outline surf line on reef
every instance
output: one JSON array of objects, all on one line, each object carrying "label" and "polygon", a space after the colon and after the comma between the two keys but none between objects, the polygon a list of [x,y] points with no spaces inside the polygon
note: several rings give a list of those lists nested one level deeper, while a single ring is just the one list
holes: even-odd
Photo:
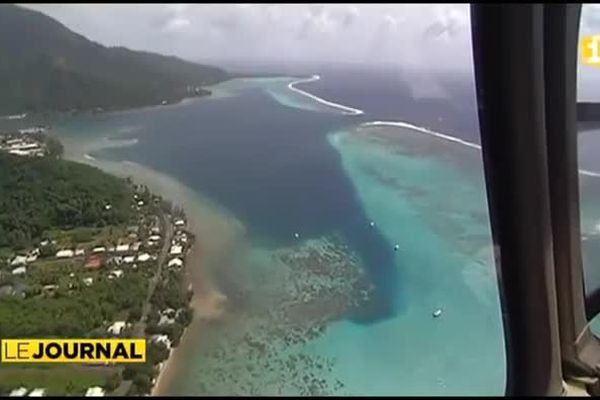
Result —
[{"label": "surf line on reef", "polygon": [[359,109],[332,102],[319,97],[305,91],[294,86],[297,84],[312,82],[320,80],[320,76],[316,74],[312,76],[313,77],[300,79],[289,83],[288,88],[293,91],[304,96],[308,97],[317,102],[326,105],[330,107],[336,108],[344,112],[344,114],[351,115],[359,115],[364,114],[364,111]]},{"label": "surf line on reef", "polygon": [[[361,125],[366,127],[373,126],[387,126],[402,127],[433,136],[444,140],[453,142],[479,150],[481,150],[481,145],[448,135],[433,131],[426,128],[408,123],[404,121],[374,121],[361,124]],[[592,171],[583,169],[579,169],[579,174],[592,177],[600,177],[600,172]]]}]

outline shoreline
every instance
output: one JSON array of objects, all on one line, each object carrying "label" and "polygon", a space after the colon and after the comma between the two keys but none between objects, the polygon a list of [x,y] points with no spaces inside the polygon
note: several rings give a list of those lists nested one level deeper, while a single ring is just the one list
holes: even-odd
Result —
[{"label": "shoreline", "polygon": [[186,258],[185,277],[185,284],[191,284],[194,292],[189,304],[193,311],[193,318],[189,325],[185,327],[178,346],[170,350],[169,357],[161,363],[160,369],[149,396],[165,396],[169,394],[169,389],[177,375],[180,368],[184,365],[189,354],[189,348],[195,345],[194,339],[201,332],[204,321],[220,317],[223,311],[220,306],[225,297],[216,287],[210,278],[210,261],[199,244],[201,235],[207,234],[202,232],[194,218],[190,218],[186,211],[188,218],[188,230],[194,234],[196,240]]},{"label": "shoreline", "polygon": [[[194,306],[196,294],[195,290],[189,305],[193,310],[194,315],[190,324],[184,327],[178,346],[174,348],[170,348],[168,357],[159,364],[159,370],[149,394],[151,396],[161,396],[166,394],[167,389],[174,379],[177,368],[181,361],[177,361],[181,359],[181,354],[182,343],[186,340],[192,324],[197,312]],[[185,267],[186,278],[190,268],[201,268],[201,264],[199,258],[191,258],[198,255],[197,234],[190,226],[189,231],[193,233],[196,237],[196,241],[193,245],[189,253],[186,257],[187,263]],[[185,279],[185,284],[191,284],[193,289],[193,283],[190,279]]]},{"label": "shoreline", "polygon": [[[175,99],[171,102],[164,104],[159,103],[153,104],[143,104],[105,109],[98,111],[94,108],[85,109],[73,111],[48,110],[38,111],[27,111],[20,114],[16,114],[0,116],[0,121],[5,120],[9,121],[29,119],[43,120],[70,117],[108,115],[116,115],[137,112],[150,111],[156,109],[166,108],[186,105],[198,99],[210,98],[215,94],[211,92],[210,94],[195,96],[186,96]],[[229,78],[206,87],[215,86],[234,79],[235,78]]]},{"label": "shoreline", "polygon": [[[195,290],[189,305],[194,311],[194,315],[189,325],[184,328],[178,346],[169,350],[169,357],[159,364],[159,371],[149,395],[152,396],[159,396],[166,395],[167,390],[176,375],[177,368],[181,362],[181,352],[182,344],[187,339],[191,324],[193,324],[197,312],[194,306],[196,294]],[[202,267],[199,262],[189,261],[186,266],[186,276],[189,268]],[[195,242],[188,255],[188,259],[196,253],[198,252],[198,247]],[[189,230],[195,235],[197,234],[191,229]],[[192,284],[193,288],[193,282],[185,282]]]}]

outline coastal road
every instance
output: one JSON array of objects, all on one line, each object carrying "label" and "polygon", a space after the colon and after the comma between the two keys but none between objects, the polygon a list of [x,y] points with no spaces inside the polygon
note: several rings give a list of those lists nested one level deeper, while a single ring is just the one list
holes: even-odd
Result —
[{"label": "coastal road", "polygon": [[133,331],[133,337],[144,337],[144,335],[147,318],[151,308],[151,299],[162,274],[162,269],[165,264],[173,234],[173,227],[169,220],[166,219],[164,212],[160,211],[159,217],[162,223],[164,234],[164,241],[158,259],[157,258],[158,266],[155,275],[151,278],[146,299],[143,305],[140,319]]}]

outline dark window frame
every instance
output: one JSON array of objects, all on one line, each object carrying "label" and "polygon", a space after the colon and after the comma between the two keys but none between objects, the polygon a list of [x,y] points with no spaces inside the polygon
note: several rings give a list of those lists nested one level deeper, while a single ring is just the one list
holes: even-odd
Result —
[{"label": "dark window frame", "polygon": [[577,65],[581,4],[550,4],[545,6],[545,29],[544,33],[545,73],[546,125],[551,212],[556,283],[558,303],[560,340],[562,363],[565,376],[596,375],[600,371],[596,365],[600,358],[600,344],[589,328],[587,315],[581,246],[578,158],[577,103]]},{"label": "dark window frame", "polygon": [[[507,395],[560,395],[563,391],[562,380],[577,376],[599,376],[600,346],[597,338],[590,332],[587,320],[581,256],[577,154],[576,91],[577,52],[581,4],[517,4],[499,5],[471,5],[472,40],[484,166],[498,280],[503,297],[501,301],[507,353]],[[588,299],[587,310],[589,315],[590,303]]]}]

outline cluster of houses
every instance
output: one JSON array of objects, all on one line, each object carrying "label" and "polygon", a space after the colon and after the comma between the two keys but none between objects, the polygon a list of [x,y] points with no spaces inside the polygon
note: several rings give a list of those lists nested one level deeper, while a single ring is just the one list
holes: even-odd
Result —
[{"label": "cluster of houses", "polygon": [[9,397],[22,397],[28,395],[26,396],[33,397],[42,397],[46,395],[46,389],[44,388],[35,388],[30,391],[26,388],[24,387],[20,387],[18,388],[13,390],[9,393]]},{"label": "cluster of houses", "polygon": [[[27,395],[29,397],[42,397],[46,396],[46,388],[35,388],[30,391],[25,387],[20,387],[13,390],[9,393],[9,397],[23,397]],[[105,390],[101,387],[97,386],[93,386],[86,389],[85,397],[103,397],[105,394]]]},{"label": "cluster of houses", "polygon": [[38,133],[39,129],[43,130],[45,128],[39,128],[35,128],[22,129],[19,131],[20,135],[8,134],[0,135],[0,151],[8,152],[10,154],[29,157],[43,157],[47,152],[45,144],[28,135],[31,133]]},{"label": "cluster of houses", "polygon": [[[184,265],[184,255],[190,244],[190,239],[185,229],[186,224],[185,220],[179,218],[174,220],[175,231],[170,244],[169,253],[169,260],[166,268],[174,270],[181,270]],[[179,316],[183,309],[176,310],[171,308],[167,308],[159,311],[159,317],[158,326],[163,326],[173,324]],[[126,321],[115,321],[106,329],[109,333],[115,336],[119,336],[125,328],[131,327]],[[149,245],[160,240],[160,229],[157,225],[150,227],[147,244]],[[172,345],[168,335],[154,335],[150,337],[150,341],[163,343],[167,349],[171,349]],[[125,246],[121,249],[125,250]]]},{"label": "cluster of houses", "polygon": [[[78,248],[61,248],[53,255],[57,259],[67,259],[80,258],[84,259],[83,267],[88,271],[95,271],[106,265],[112,267],[108,273],[108,280],[122,277],[125,273],[122,267],[126,266],[136,269],[141,265],[151,261],[156,261],[158,257],[155,252],[142,250],[153,248],[158,249],[161,241],[160,229],[157,218],[147,232],[147,240],[143,243],[138,236],[139,226],[128,226],[128,237],[120,238],[115,245],[96,246],[90,249]],[[40,249],[51,244],[56,245],[56,241],[43,240],[39,246],[26,254],[19,254],[10,260],[11,274],[17,276],[26,274],[28,264],[35,262],[40,256]],[[92,277],[83,278],[83,283],[88,286],[94,282]]]},{"label": "cluster of houses", "polygon": [[[28,265],[37,261],[42,255],[58,259],[76,259],[81,262],[83,268],[88,271],[98,270],[106,266],[107,279],[117,279],[122,277],[129,268],[135,269],[145,263],[158,260],[158,253],[164,243],[158,216],[154,215],[146,215],[139,220],[137,225],[127,227],[126,233],[113,243],[86,247],[78,246],[62,247],[55,241],[45,240],[39,243],[39,246],[25,254],[16,255],[9,262],[13,275],[21,275],[26,274]],[[168,256],[165,267],[170,270],[180,271],[184,266],[185,255],[191,244],[192,239],[185,230],[186,222],[183,218],[175,218],[172,222],[175,230],[170,242],[165,243],[168,247]],[[174,324],[184,309],[167,308],[159,311],[158,326],[166,326]],[[132,323],[120,320],[112,322],[106,329],[108,334],[115,337],[127,335]],[[20,387],[11,391],[9,396],[46,396],[46,389],[42,388],[28,389],[24,387]],[[149,342],[162,343],[167,349],[172,350],[172,343],[167,334],[155,334],[148,337]],[[95,397],[106,396],[103,388],[98,386],[94,386],[87,389],[85,397]],[[83,277],[83,283],[88,286],[92,285],[94,281],[93,276]],[[139,210],[146,204],[135,195],[135,204]],[[50,245],[57,250],[50,255],[46,249]],[[43,289],[55,289],[58,285],[46,285]],[[70,272],[70,278],[75,278],[75,272]],[[109,210],[111,206],[107,204],[105,208]]]},{"label": "cluster of houses", "polygon": [[[183,311],[182,309],[176,310],[168,308],[159,312],[160,319],[157,326],[166,326],[175,323],[176,319]],[[126,329],[130,329],[132,325],[130,322],[122,321],[116,321],[107,327],[107,332],[114,336],[121,336]],[[171,340],[169,338],[167,334],[155,334],[148,339],[152,342],[156,342],[164,344],[166,348],[170,350],[172,346]]]},{"label": "cluster of houses", "polygon": [[184,220],[179,218],[174,221],[175,232],[173,237],[171,241],[171,245],[169,251],[169,256],[170,258],[166,266],[170,269],[179,270],[183,268],[184,264],[184,254],[189,245],[189,238],[187,234],[184,229],[186,224]]}]

